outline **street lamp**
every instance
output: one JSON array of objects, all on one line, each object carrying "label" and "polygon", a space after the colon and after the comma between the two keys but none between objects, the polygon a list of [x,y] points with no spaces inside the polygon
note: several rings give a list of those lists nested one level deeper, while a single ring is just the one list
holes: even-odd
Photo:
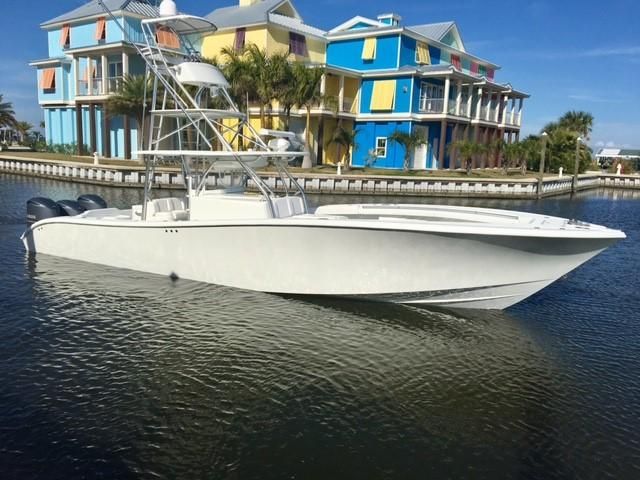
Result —
[{"label": "street lamp", "polygon": [[543,178],[545,165],[545,161],[546,149],[548,139],[548,135],[545,131],[541,134],[542,144],[541,157],[539,169],[538,187],[537,192],[537,197],[540,198],[542,197],[543,189]]},{"label": "street lamp", "polygon": [[576,140],[576,150],[575,154],[574,173],[573,181],[572,186],[572,193],[577,193],[578,181],[579,162],[580,152],[580,145],[583,141],[582,137],[578,136]]}]

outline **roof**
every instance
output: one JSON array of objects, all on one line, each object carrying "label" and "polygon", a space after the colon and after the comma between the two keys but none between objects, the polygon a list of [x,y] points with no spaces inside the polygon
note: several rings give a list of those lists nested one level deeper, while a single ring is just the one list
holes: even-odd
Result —
[{"label": "roof", "polygon": [[[123,11],[142,16],[149,17],[154,17],[158,16],[158,9],[146,0],[102,0],[107,9],[113,12]],[[44,27],[55,24],[77,20],[83,18],[106,14],[104,9],[98,2],[98,0],[93,0],[71,11],[42,23],[41,26]]]},{"label": "roof", "polygon": [[411,26],[405,27],[421,35],[434,40],[441,41],[449,31],[456,24],[452,21],[444,22]]},{"label": "roof", "polygon": [[219,8],[213,11],[205,17],[213,23],[220,29],[239,27],[257,24],[267,23],[270,13],[278,7],[285,3],[289,0],[262,0],[252,5],[244,6],[234,5],[232,6]]},{"label": "roof", "polygon": [[601,148],[596,155],[606,157],[640,157],[640,149],[630,149],[608,148]]},{"label": "roof", "polygon": [[325,37],[326,32],[320,29],[304,24],[298,19],[274,13],[269,13],[269,21],[274,24],[280,25],[290,30],[304,35],[308,35],[320,37]]}]

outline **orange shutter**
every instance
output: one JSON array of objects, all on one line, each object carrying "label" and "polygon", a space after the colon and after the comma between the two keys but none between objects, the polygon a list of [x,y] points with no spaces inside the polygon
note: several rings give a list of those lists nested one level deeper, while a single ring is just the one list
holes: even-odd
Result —
[{"label": "orange shutter", "polygon": [[68,24],[64,24],[62,28],[62,30],[60,44],[63,47],[70,43],[70,25]]},{"label": "orange shutter", "polygon": [[98,19],[96,26],[96,32],[95,36],[96,40],[103,40],[106,36],[106,18],[102,17]]},{"label": "orange shutter", "polygon": [[56,72],[55,68],[50,68],[42,70],[41,83],[41,88],[44,90],[55,89],[55,76]]},{"label": "orange shutter", "polygon": [[180,42],[178,37],[170,28],[159,26],[156,31],[156,39],[159,46],[175,49],[180,49]]}]

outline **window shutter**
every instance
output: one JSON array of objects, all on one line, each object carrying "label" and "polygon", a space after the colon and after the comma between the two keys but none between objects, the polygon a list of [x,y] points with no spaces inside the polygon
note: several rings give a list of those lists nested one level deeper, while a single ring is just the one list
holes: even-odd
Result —
[{"label": "window shutter", "polygon": [[246,30],[246,28],[238,28],[235,33],[234,44],[234,51],[239,52],[243,50],[245,46]]},{"label": "window shutter", "polygon": [[102,18],[99,18],[96,24],[96,30],[95,39],[99,41],[105,39],[106,37],[106,20],[104,17],[100,17]]},{"label": "window shutter", "polygon": [[371,100],[370,108],[373,112],[375,110],[382,111],[390,111],[394,109],[396,86],[396,80],[379,80],[374,82]]},{"label": "window shutter", "polygon": [[451,63],[456,69],[461,70],[462,70],[460,56],[451,54]]},{"label": "window shutter", "polygon": [[48,90],[55,89],[55,77],[56,72],[55,68],[50,68],[48,69],[44,69],[42,73],[41,82],[41,88],[44,90]]},{"label": "window shutter", "polygon": [[417,63],[421,64],[425,64],[427,65],[431,64],[431,60],[428,45],[419,41],[416,48],[417,58]]},{"label": "window shutter", "polygon": [[374,60],[376,57],[376,47],[377,41],[376,37],[371,37],[369,38],[365,38],[363,46],[362,55],[362,59],[368,61]]},{"label": "window shutter", "polygon": [[470,70],[472,74],[477,75],[478,75],[478,65],[476,62],[472,62],[471,64],[471,68]]},{"label": "window shutter", "polygon": [[62,28],[60,43],[61,47],[67,47],[70,43],[70,25],[68,24],[64,24]]},{"label": "window shutter", "polygon": [[160,26],[156,28],[156,40],[159,46],[165,47],[173,49],[180,49],[180,41],[177,35],[171,30],[168,27]]}]

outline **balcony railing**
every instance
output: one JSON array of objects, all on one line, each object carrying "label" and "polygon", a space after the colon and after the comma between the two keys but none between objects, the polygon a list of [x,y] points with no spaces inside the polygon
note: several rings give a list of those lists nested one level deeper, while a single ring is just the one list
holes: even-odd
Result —
[{"label": "balcony railing", "polygon": [[[103,82],[102,78],[94,78],[92,81],[90,87],[88,81],[84,79],[79,80],[78,85],[78,89],[77,96],[98,96],[103,95]],[[107,94],[115,93],[120,87],[124,78],[120,76],[118,77],[111,77],[107,78]]]},{"label": "balcony railing", "polygon": [[419,111],[422,113],[434,113],[439,114],[443,113],[444,102],[444,98],[424,98],[424,97],[420,99]]}]

